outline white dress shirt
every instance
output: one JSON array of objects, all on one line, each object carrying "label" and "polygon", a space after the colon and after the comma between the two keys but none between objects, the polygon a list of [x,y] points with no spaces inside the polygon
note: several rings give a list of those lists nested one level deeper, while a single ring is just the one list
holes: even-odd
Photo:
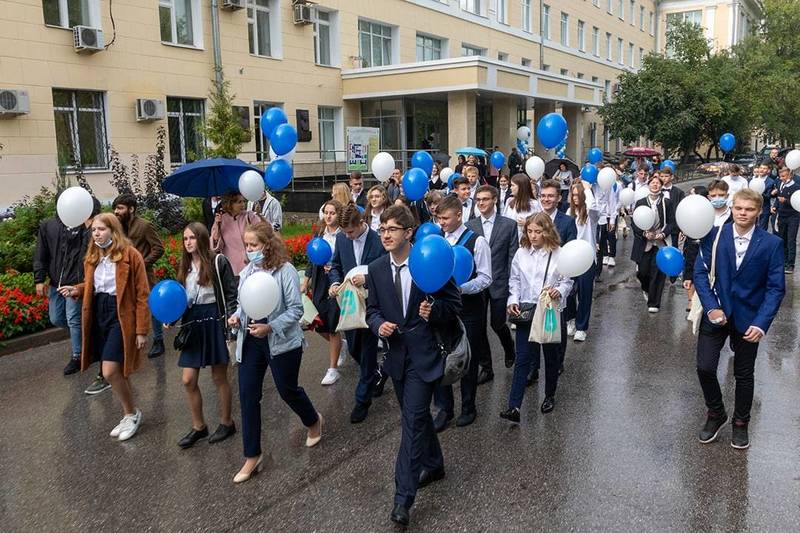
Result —
[{"label": "white dress shirt", "polygon": [[745,235],[739,235],[734,226],[733,231],[736,257],[736,269],[738,270],[741,265],[752,239],[755,229],[755,224]]},{"label": "white dress shirt", "polygon": [[[556,288],[561,295],[558,308],[563,309],[566,301],[566,296],[570,293],[573,283],[572,279],[560,275],[557,270],[560,248],[553,250],[549,266],[547,266],[549,252],[543,248],[538,250],[532,247],[528,249],[520,247],[517,251],[512,261],[509,283],[509,292],[508,305],[524,303],[538,303],[542,289],[546,286]],[[545,280],[545,270],[547,270],[547,277]]]},{"label": "white dress shirt", "polygon": [[480,218],[484,235],[487,242],[490,242],[493,229],[497,216],[496,210],[489,218],[485,218],[482,214]]},{"label": "white dress shirt", "polygon": [[353,240],[353,247],[355,259],[357,265],[361,265],[363,252],[365,245],[366,239],[370,228],[365,228],[362,234],[357,238]]},{"label": "white dress shirt", "polygon": [[379,228],[380,224],[380,217],[382,213],[382,209],[380,212],[372,211],[371,210],[369,225],[372,230],[377,232]]},{"label": "white dress shirt", "polygon": [[731,206],[733,205],[733,195],[740,190],[747,188],[748,184],[747,180],[740,176],[733,176],[729,175],[723,177],[722,180],[727,183],[729,187],[728,196],[728,205]]},{"label": "white dress shirt", "polygon": [[608,190],[604,190],[594,184],[586,193],[587,208],[590,205],[589,198],[590,193],[593,198],[597,212],[597,224],[607,224],[615,218],[618,207],[618,194],[614,186]]},{"label": "white dress shirt", "polygon": [[529,201],[529,205],[527,210],[517,211],[512,205],[512,199],[508,200],[503,215],[504,216],[512,220],[517,224],[518,233],[518,237],[521,237],[523,232],[523,226],[519,226],[519,218],[528,219],[526,218],[543,210],[538,200],[533,199]]},{"label": "white dress shirt", "polygon": [[[491,250],[486,238],[482,236],[477,236],[474,248],[474,254],[473,258],[475,266],[476,277],[463,283],[460,288],[462,294],[475,294],[485,289],[491,285],[492,281]],[[451,245],[455,245],[466,229],[466,227],[463,223],[457,230],[451,233],[446,233],[445,238]]]},{"label": "white dress shirt", "polygon": [[94,274],[94,287],[95,293],[105,293],[116,297],[116,263],[112,262],[109,256],[107,255],[102,257],[96,267]]},{"label": "white dress shirt", "polygon": [[400,272],[400,275],[403,298],[402,302],[403,316],[406,316],[408,311],[408,306],[412,281],[412,277],[408,265],[408,258],[400,264],[396,262],[393,256],[390,259],[392,280],[394,281],[396,274],[396,267],[404,265]]},{"label": "white dress shirt", "polygon": [[719,227],[723,225],[731,215],[731,209],[727,206],[724,212],[718,213],[715,211],[714,227]]},{"label": "white dress shirt", "polygon": [[462,202],[462,220],[465,224],[470,219],[471,213],[476,207],[473,197],[469,197],[466,201]]},{"label": "white dress shirt", "polygon": [[194,269],[194,265],[192,264],[186,278],[186,284],[187,302],[190,307],[195,304],[200,305],[214,303],[216,302],[214,290],[213,282],[206,286],[200,286],[198,283],[199,275],[199,271]]},{"label": "white dress shirt", "polygon": [[502,215],[507,201],[510,196],[510,187],[506,187],[505,189],[501,188],[498,189],[499,199],[499,203],[501,211],[500,214]]},{"label": "white dress shirt", "polygon": [[337,228],[335,232],[331,233],[326,229],[322,235],[322,239],[326,241],[330,245],[332,253],[335,253],[336,237],[341,231],[341,228]]},{"label": "white dress shirt", "polygon": [[567,214],[575,219],[577,231],[577,238],[588,242],[594,250],[596,246],[597,230],[600,217],[601,219],[600,211],[595,198],[591,190],[585,190],[586,199],[587,217],[586,221],[582,225],[576,213],[573,213],[572,207],[570,207]]}]

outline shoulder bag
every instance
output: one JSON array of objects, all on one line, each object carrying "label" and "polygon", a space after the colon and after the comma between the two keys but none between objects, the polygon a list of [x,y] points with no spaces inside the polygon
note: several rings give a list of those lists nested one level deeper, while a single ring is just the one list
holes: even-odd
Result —
[{"label": "shoulder bag", "polygon": [[[509,315],[508,318],[509,323],[519,326],[525,326],[531,324],[536,308],[536,303],[532,302],[524,302],[519,303],[520,311],[519,315]],[[552,251],[548,256],[548,258],[544,278],[544,282],[546,285],[546,280],[549,270],[549,266],[552,255]]]},{"label": "shoulder bag", "polygon": [[[686,319],[692,322],[692,330],[695,335],[699,332],[699,327],[704,311],[699,295],[695,289],[691,302],[690,311]],[[711,264],[709,272],[709,282],[712,291],[714,291],[717,248],[723,228],[721,226],[714,240],[712,251]]]}]

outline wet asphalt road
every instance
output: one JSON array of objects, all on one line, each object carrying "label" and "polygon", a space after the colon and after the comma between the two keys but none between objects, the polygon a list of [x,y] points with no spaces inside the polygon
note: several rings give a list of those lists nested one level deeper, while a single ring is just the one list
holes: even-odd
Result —
[{"label": "wet asphalt road", "polygon": [[[628,257],[629,239],[618,256],[618,267],[595,285],[597,295],[587,343],[570,344],[553,414],[539,413],[543,383],[526,392],[521,426],[512,427],[497,416],[505,406],[512,373],[503,367],[500,344],[490,331],[497,377],[479,389],[477,422],[466,428],[452,427],[441,435],[448,477],[420,492],[412,514],[412,530],[509,531],[800,531],[800,372],[797,311],[800,307],[800,291],[790,287],[781,312],[758,353],[750,451],[736,451],[729,445],[730,429],[723,430],[721,441],[705,446],[695,440],[705,412],[694,368],[695,342],[684,314],[686,295],[677,285],[666,289],[661,314],[648,316]],[[399,410],[391,387],[373,405],[366,423],[354,427],[348,422],[358,367],[351,360],[343,369],[343,379],[331,387],[320,387],[328,353],[319,337],[310,333],[300,381],[326,419],[323,442],[311,451],[304,447],[305,429],[277,396],[270,378],[266,379],[264,403],[264,450],[270,454],[265,471],[239,487],[230,482],[242,462],[240,435],[219,444],[201,443],[187,451],[175,445],[191,426],[174,353],[146,363],[133,378],[137,403],[145,415],[139,435],[123,444],[106,436],[121,416],[110,391],[94,398],[82,394],[93,374],[61,376],[68,347],[66,341],[0,359],[0,531],[392,531],[388,515],[392,505],[394,460],[399,441]],[[201,378],[207,422],[212,429],[218,424],[217,403],[208,371]],[[720,364],[727,404],[732,405],[732,363],[726,351]],[[238,393],[234,392],[234,417],[239,422]]]}]

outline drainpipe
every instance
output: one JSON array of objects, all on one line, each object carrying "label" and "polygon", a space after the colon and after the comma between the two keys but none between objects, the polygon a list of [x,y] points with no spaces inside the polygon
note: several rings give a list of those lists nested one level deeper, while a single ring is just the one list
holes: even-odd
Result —
[{"label": "drainpipe", "polygon": [[540,27],[539,32],[540,38],[539,61],[539,70],[542,70],[544,65],[544,41],[543,10],[543,1],[539,0],[539,17]]},{"label": "drainpipe", "polygon": [[220,31],[218,0],[211,0],[211,12],[212,34],[212,44],[214,59],[215,82],[218,89],[221,88],[223,81],[222,60],[221,56]]}]

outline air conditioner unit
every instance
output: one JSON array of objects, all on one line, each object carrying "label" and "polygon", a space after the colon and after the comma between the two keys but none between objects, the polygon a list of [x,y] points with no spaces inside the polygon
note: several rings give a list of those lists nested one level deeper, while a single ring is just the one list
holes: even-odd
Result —
[{"label": "air conditioner unit", "polygon": [[165,115],[165,107],[163,101],[156,99],[145,99],[144,98],[136,100],[136,120],[139,122],[151,121],[164,119]]},{"label": "air conditioner unit", "polygon": [[246,6],[246,0],[222,0],[221,8],[227,10],[232,10],[230,11],[244,9]]},{"label": "air conditioner unit", "polygon": [[28,92],[24,90],[4,89],[0,89],[0,118],[8,118],[22,114],[26,114],[30,112],[30,105]]},{"label": "air conditioner unit", "polygon": [[293,4],[294,22],[295,25],[304,25],[313,23],[311,6],[307,4]]},{"label": "air conditioner unit", "polygon": [[104,50],[104,38],[102,30],[85,26],[73,26],[74,46],[74,50],[79,53],[85,53],[83,52],[93,53]]}]

